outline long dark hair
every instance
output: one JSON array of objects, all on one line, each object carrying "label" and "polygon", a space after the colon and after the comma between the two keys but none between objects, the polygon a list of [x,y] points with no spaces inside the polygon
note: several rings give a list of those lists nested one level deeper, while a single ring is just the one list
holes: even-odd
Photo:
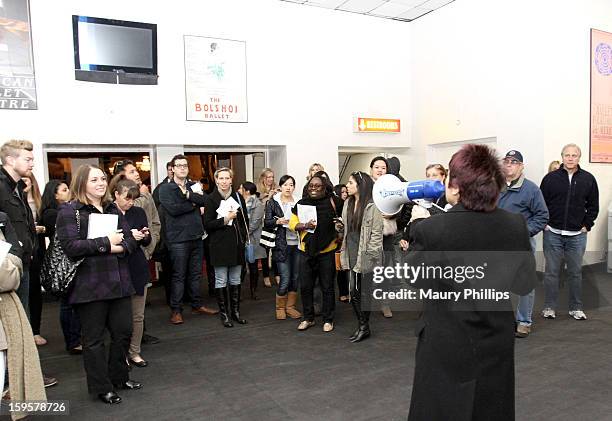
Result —
[{"label": "long dark hair", "polygon": [[347,210],[347,219],[346,223],[350,230],[360,231],[361,227],[365,208],[372,200],[372,194],[374,183],[371,177],[367,173],[359,171],[354,172],[349,176],[354,179],[358,187],[359,201],[356,207],[355,204],[355,197],[351,195],[347,200],[348,209]]},{"label": "long dark hair", "polygon": [[58,209],[58,204],[55,196],[57,193],[58,189],[62,184],[66,184],[65,181],[59,180],[54,179],[49,181],[46,185],[43,194],[41,198],[41,203],[39,211],[39,218],[41,218],[43,213],[46,209]]}]

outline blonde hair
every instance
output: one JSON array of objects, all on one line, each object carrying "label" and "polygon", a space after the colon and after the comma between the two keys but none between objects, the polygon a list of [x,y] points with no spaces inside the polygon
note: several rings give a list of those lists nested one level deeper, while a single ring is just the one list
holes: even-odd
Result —
[{"label": "blonde hair", "polygon": [[222,167],[217,169],[216,169],[214,173],[214,178],[216,179],[218,178],[218,174],[222,172],[229,172],[231,178],[233,178],[234,175],[232,170],[230,168],[226,167]]},{"label": "blonde hair", "polygon": [[324,171],[325,171],[323,166],[319,163],[314,163],[309,166],[308,173],[307,178],[306,176],[307,181],[309,181],[311,177],[311,174],[315,168],[316,167],[320,168],[315,172]]},{"label": "blonde hair", "polygon": [[[91,170],[100,170],[106,178],[106,173],[98,166],[87,164],[79,166],[73,176],[70,184],[71,200],[75,200],[84,204],[92,204],[89,200],[86,194],[87,184]],[[103,206],[112,201],[111,200],[108,187],[107,188],[104,195],[101,199],[101,203]]]},{"label": "blonde hair", "polygon": [[548,171],[549,173],[559,168],[561,164],[560,161],[556,160],[554,160],[549,164],[548,169]]},{"label": "blonde hair", "polygon": [[25,140],[10,140],[5,142],[0,149],[0,160],[4,166],[6,163],[6,158],[10,156],[14,157],[18,157],[21,150],[33,151],[33,145],[31,141]]},{"label": "blonde hair", "polygon": [[276,183],[272,183],[274,184],[269,188],[268,187],[265,183],[265,179],[266,179],[268,173],[272,173],[273,177],[274,175],[274,171],[270,168],[265,168],[261,171],[257,184],[257,190],[263,195],[264,195],[268,194],[271,190],[275,190],[276,186]]}]

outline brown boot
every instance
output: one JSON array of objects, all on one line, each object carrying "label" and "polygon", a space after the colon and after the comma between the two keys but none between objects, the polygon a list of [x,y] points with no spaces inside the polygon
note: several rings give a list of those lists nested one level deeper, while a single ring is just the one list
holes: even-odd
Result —
[{"label": "brown boot", "polygon": [[298,319],[302,317],[302,314],[296,309],[297,297],[297,292],[288,292],[287,298],[286,309],[286,314],[290,317],[294,319]]},{"label": "brown boot", "polygon": [[276,319],[279,320],[285,320],[286,318],[286,312],[285,310],[287,302],[287,296],[280,296],[276,295]]}]

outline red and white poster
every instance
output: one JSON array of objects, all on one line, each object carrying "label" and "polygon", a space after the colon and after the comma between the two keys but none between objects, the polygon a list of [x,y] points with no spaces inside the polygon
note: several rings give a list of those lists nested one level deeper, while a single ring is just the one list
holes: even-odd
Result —
[{"label": "red and white poster", "polygon": [[247,102],[246,43],[241,41],[186,35],[184,39],[185,59],[186,109],[186,120],[191,121],[224,122],[244,123],[248,121]]},{"label": "red and white poster", "polygon": [[591,29],[591,98],[590,121],[590,162],[597,163],[612,163],[612,33]]}]

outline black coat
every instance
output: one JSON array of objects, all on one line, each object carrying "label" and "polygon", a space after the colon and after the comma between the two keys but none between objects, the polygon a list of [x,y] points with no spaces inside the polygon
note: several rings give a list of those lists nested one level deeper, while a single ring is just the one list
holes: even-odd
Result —
[{"label": "black coat", "polygon": [[[150,234],[139,241],[134,240],[139,246],[128,256],[128,260],[131,280],[137,295],[143,296],[146,284],[150,282],[150,277],[149,266],[142,247],[148,246],[152,239]],[[145,211],[141,208],[133,206],[125,213],[125,218],[130,228],[140,230],[145,227],[149,227]]]},{"label": "black coat", "polygon": [[200,207],[204,206],[206,202],[206,195],[191,192],[191,186],[196,183],[188,181],[186,185],[189,192],[189,197],[181,191],[180,187],[173,181],[159,185],[159,202],[163,210],[164,240],[168,243],[174,243],[198,240],[202,238],[204,232],[201,218]]},{"label": "black coat", "polygon": [[208,234],[210,243],[210,262],[212,266],[230,266],[243,265],[245,262],[245,245],[248,233],[248,228],[249,221],[245,202],[242,196],[234,191],[232,191],[231,197],[241,205],[241,209],[238,210],[238,214],[231,225],[224,225],[224,218],[218,218],[217,211],[223,198],[216,187],[215,190],[208,196],[205,207],[204,220],[204,227]]},{"label": "black coat", "polygon": [[[514,317],[509,296],[497,304],[497,311],[478,311],[479,304],[465,300],[461,311],[456,311],[456,304],[451,301],[425,300],[422,317],[417,323],[416,333],[418,341],[409,421],[441,420],[466,421],[475,419],[501,421],[514,419]],[[484,266],[486,275],[478,286],[490,287],[523,295],[532,290],[536,281],[535,260],[531,251],[528,231],[523,216],[498,209],[489,213],[468,211],[460,203],[446,213],[434,215],[415,226],[407,256],[407,264],[417,266],[431,255],[430,251],[477,251],[472,258],[488,260],[495,250],[495,256],[504,258]],[[422,279],[414,284],[420,289],[462,291],[468,283],[461,284],[454,278],[449,280],[435,279]]]},{"label": "black coat", "polygon": [[19,240],[22,244],[23,253],[22,260],[24,266],[29,266],[33,255],[37,246],[37,238],[33,216],[27,200],[27,194],[22,191],[26,184],[21,180],[15,182],[5,169],[0,167],[0,211],[6,213],[11,222]]}]

